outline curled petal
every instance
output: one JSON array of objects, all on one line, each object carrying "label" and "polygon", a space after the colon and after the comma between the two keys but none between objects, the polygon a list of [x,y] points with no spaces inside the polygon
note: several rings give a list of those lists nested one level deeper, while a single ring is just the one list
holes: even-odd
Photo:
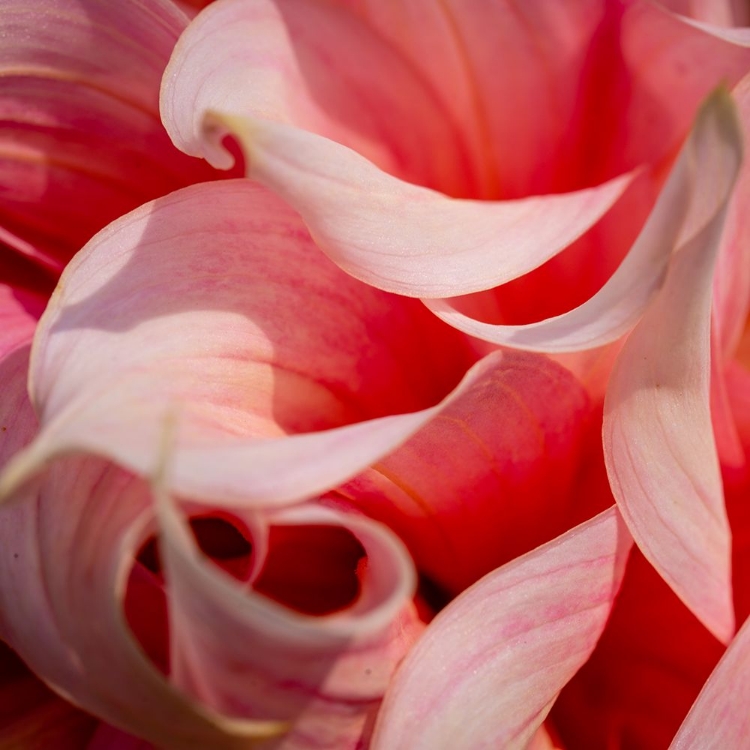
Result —
[{"label": "curled petal", "polygon": [[[7,469],[4,481],[7,490],[49,457],[78,449],[108,456],[143,476],[151,475],[166,414],[177,416],[180,426],[171,478],[180,495],[256,503],[286,502],[314,495],[352,476],[392,449],[432,417],[473,360],[465,341],[413,300],[397,298],[365,286],[340,271],[317,250],[296,214],[266,190],[243,180],[195,186],[143,207],[100,233],[71,264],[40,325],[31,375],[32,391],[45,426],[34,445]],[[467,378],[478,378],[485,364]]]},{"label": "curled petal", "polygon": [[461,394],[400,447],[337,491],[369,516],[380,519],[397,532],[407,544],[421,571],[452,594],[460,591],[497,566],[557,536],[570,526],[571,490],[590,413],[590,403],[582,386],[566,370],[542,356],[507,350]]},{"label": "curled petal", "polygon": [[[356,743],[375,714],[393,671],[421,630],[411,600],[416,582],[413,567],[402,545],[386,529],[365,518],[344,515],[313,506],[285,510],[265,519],[275,526],[295,525],[311,527],[333,524],[349,531],[361,543],[367,563],[357,598],[345,609],[320,618],[298,613],[240,585],[202,559],[178,511],[168,498],[162,496],[158,506],[170,601],[172,666],[175,682],[211,708],[236,716],[263,717],[289,722],[283,746],[302,749],[314,743],[334,747]],[[263,573],[254,585],[260,587]]]},{"label": "curled petal", "polygon": [[578,351],[610,343],[631,329],[638,320],[663,282],[670,257],[680,238],[692,233],[723,207],[734,182],[740,157],[738,138],[727,133],[724,94],[716,94],[703,107],[652,212],[636,241],[615,273],[593,297],[574,310],[540,322],[524,325],[495,325],[478,321],[460,312],[451,300],[427,300],[426,305],[442,319],[460,330],[488,341],[517,348],[551,352]]},{"label": "curled petal", "polygon": [[[392,125],[423,142],[391,145],[396,154],[424,154],[430,164],[457,150],[455,144],[433,130],[433,123],[446,121],[444,114],[429,118],[403,103],[423,101],[426,95],[416,84],[393,83],[381,71],[394,66],[392,49],[345,13],[328,6],[297,0],[277,2],[223,3],[207,8],[181,39],[166,75],[162,92],[162,113],[175,144],[189,153],[204,156],[218,167],[231,163],[221,144],[226,132],[235,136],[243,147],[248,175],[273,189],[299,211],[319,246],[348,273],[377,287],[410,296],[443,297],[490,288],[536,268],[580,236],[612,206],[630,183],[632,175],[619,176],[597,187],[559,195],[495,202],[452,199],[420,185],[432,183],[446,193],[455,193],[452,181],[419,179],[420,186],[386,173],[362,143],[355,125],[344,134],[330,123],[361,117],[367,81],[349,78],[369,75],[371,67],[380,70],[392,100],[378,103],[377,111],[387,112]],[[337,33],[337,43],[325,47],[325,80],[318,68],[309,71],[311,28],[326,36]],[[355,88],[343,113],[334,104],[316,101],[326,86],[338,91],[343,81]],[[350,50],[354,43],[360,56],[355,67],[338,49]],[[414,122],[427,123],[428,133],[413,129]],[[227,54],[217,62],[217,47]],[[204,63],[210,54],[211,68]]]},{"label": "curled petal", "polygon": [[[727,144],[736,149],[734,171],[728,171],[715,199],[718,211],[675,253],[663,288],[627,341],[613,370],[606,396],[603,433],[605,458],[612,488],[624,518],[641,550],[685,603],[720,640],[728,642],[734,627],[730,577],[730,538],[709,405],[711,283],[729,196],[726,184],[735,178],[741,155],[741,136],[731,101],[726,95],[714,96],[715,114]],[[704,186],[707,195],[716,183]]]},{"label": "curled petal", "polygon": [[632,541],[616,510],[612,508],[561,537],[491,573],[462,594],[435,618],[396,674],[379,715],[373,743],[375,750],[410,748],[459,747],[524,748],[538,730],[560,690],[587,659],[603,629],[619,587]]},{"label": "curled petal", "polygon": [[701,692],[670,746],[670,750],[718,750],[722,748],[741,747],[746,740],[750,731],[750,718],[746,709],[750,698],[750,622],[746,622],[737,634]]},{"label": "curled petal", "polygon": [[280,731],[278,723],[233,720],[206,709],[177,692],[146,658],[126,625],[121,598],[127,574],[151,514],[148,486],[98,460],[61,460],[17,497],[17,502],[2,508],[0,556],[0,635],[55,691],[111,723],[131,731],[157,744],[188,750],[208,747],[236,748],[256,737],[266,737]]},{"label": "curled petal", "polygon": [[564,191],[599,182],[643,164],[657,164],[675,150],[684,137],[700,101],[723,80],[732,86],[748,71],[748,52],[706,30],[690,25],[661,6],[690,13],[706,21],[729,17],[728,4],[734,5],[736,26],[750,19],[742,0],[668,0],[663,3],[638,0],[615,4],[606,0],[569,0],[564,3],[529,0],[521,4],[505,0],[477,3],[451,0],[435,3],[430,0],[332,0],[337,6],[347,8],[396,48],[430,84],[459,127],[473,159],[482,164],[486,183],[492,184],[493,173],[504,195],[515,196]]}]

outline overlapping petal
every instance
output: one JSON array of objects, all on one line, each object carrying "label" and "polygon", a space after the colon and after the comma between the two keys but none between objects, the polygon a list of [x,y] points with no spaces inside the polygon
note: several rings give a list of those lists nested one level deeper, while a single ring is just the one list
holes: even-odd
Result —
[{"label": "overlapping petal", "polygon": [[498,325],[482,322],[461,312],[454,302],[447,299],[427,301],[428,307],[452,326],[485,340],[518,348],[552,352],[579,351],[613,342],[634,326],[663,282],[670,257],[678,243],[725,206],[734,183],[741,157],[738,136],[727,133],[726,94],[716,94],[703,107],[646,223],[637,239],[620,266],[599,292],[579,307],[555,317],[525,325]]},{"label": "overlapping petal", "polygon": [[[349,273],[381,288],[412,296],[441,297],[489,288],[535,268],[575,239],[604,214],[628,186],[628,175],[577,193],[499,202],[452,200],[421,185],[440,188],[444,193],[466,194],[453,178],[431,178],[420,164],[439,165],[452,154],[462,155],[462,146],[450,129],[450,120],[433,101],[434,94],[384,42],[348,14],[330,7],[296,0],[292,2],[223,3],[210,7],[183,36],[167,71],[162,94],[162,114],[175,144],[189,153],[204,156],[219,167],[229,163],[220,141],[228,130],[243,144],[248,176],[265,183],[299,210],[318,244]],[[345,85],[353,89],[345,104],[326,100]],[[388,133],[372,132],[372,110],[387,122]],[[374,146],[405,165],[397,169],[372,153]],[[347,57],[355,43],[359,62],[353,69]],[[363,118],[370,131],[367,145],[362,145]],[[217,66],[215,44],[228,54]],[[379,71],[380,84],[368,80],[373,68]],[[427,99],[434,111],[417,111]],[[329,35],[336,35],[337,44],[324,46]],[[400,75],[382,73],[398,64]],[[209,54],[214,62],[210,69],[203,63]],[[375,59],[362,62],[363,54]]]},{"label": "overlapping petal", "polygon": [[[328,734],[334,746],[345,737],[358,739],[377,708],[392,670],[420,629],[411,602],[415,576],[401,544],[388,531],[368,520],[318,508],[300,508],[253,523],[259,531],[288,523],[300,528],[334,524],[348,530],[362,545],[366,563],[360,576],[360,591],[346,609],[325,619],[302,614],[268,599],[278,590],[262,561],[270,548],[258,533],[253,578],[258,594],[232,582],[199,554],[174,506],[163,499],[155,514],[147,484],[100,459],[60,459],[3,509],[0,555],[0,635],[58,692],[105,720],[160,745],[177,748],[243,748],[287,731],[293,718],[296,734],[288,736],[289,747],[304,746],[305,733]],[[158,520],[164,538],[169,602],[170,684],[145,654],[131,631],[132,606],[143,616],[149,592],[135,589],[128,604],[135,555]],[[153,610],[156,621],[141,623],[147,633],[162,626]],[[118,733],[104,728],[94,740],[102,742]],[[5,408],[16,399],[0,404],[0,422],[6,422]],[[26,399],[23,413],[32,412]]]},{"label": "overlapping petal", "polygon": [[507,350],[483,375],[399,448],[336,492],[370,516],[384,521],[404,539],[420,570],[446,591],[455,594],[501,564],[565,532],[582,501],[573,485],[583,457],[584,443],[591,420],[590,401],[583,387],[568,371],[543,356]]},{"label": "overlapping petal", "polygon": [[[101,233],[69,267],[40,327],[32,372],[32,390],[45,427],[33,447],[6,472],[5,482],[12,484],[41,460],[64,451],[84,450],[108,456],[146,477],[152,472],[165,416],[172,411],[180,424],[172,479],[182,495],[249,502],[282,502],[309,497],[350,477],[396,446],[431,418],[473,360],[462,337],[435,319],[418,303],[365,287],[341,272],[316,249],[295,213],[261,187],[242,181],[195,186],[144,207]],[[487,364],[468,375],[468,381],[478,378]]]},{"label": "overlapping petal", "polygon": [[[316,527],[334,524],[355,534],[362,546],[366,561],[358,596],[347,608],[323,618],[297,614],[236,583],[209,564],[203,563],[184,523],[166,497],[161,499],[159,514],[165,548],[166,577],[169,583],[170,613],[174,623],[172,631],[172,668],[175,682],[212,708],[237,716],[274,717],[287,723],[283,747],[305,748],[313,744],[333,747],[354,746],[369,730],[392,673],[423,628],[410,601],[415,589],[414,570],[407,554],[393,534],[366,518],[346,515],[313,506],[285,510],[265,519],[269,524]],[[257,587],[263,579],[263,571],[253,573]]]},{"label": "overlapping petal", "polygon": [[736,154],[733,171],[730,159],[717,174],[724,177],[724,185],[712,181],[702,186],[701,193],[707,197],[715,190],[715,213],[685,230],[686,242],[673,258],[664,287],[626,342],[610,379],[605,404],[604,445],[608,471],[615,497],[639,547],[679,595],[714,634],[726,643],[731,636],[734,624],[730,576],[730,538],[709,405],[710,323],[713,273],[729,198],[728,189],[739,167],[741,136],[732,106],[726,95],[713,98],[718,104],[723,137]]},{"label": "overlapping petal", "polygon": [[[162,94],[162,112],[176,145],[219,165],[230,163],[220,144],[223,134],[231,131],[244,146],[248,175],[265,183],[299,210],[319,245],[348,272],[376,286],[412,296],[445,297],[488,289],[527,273],[564,249],[600,218],[625,189],[627,178],[591,187],[637,166],[666,158],[684,135],[699,99],[724,77],[736,81],[749,53],[686,25],[646,3],[631,3],[621,14],[581,2],[558,12],[534,3],[517,18],[505,2],[489,3],[480,11],[441,6],[426,11],[421,4],[389,4],[388,10],[359,6],[363,29],[355,26],[349,10],[301,2],[234,2],[211,6],[184,35],[171,61]],[[342,137],[340,122],[371,113],[361,100],[372,92],[367,80],[359,80],[336,50],[357,39],[361,47],[369,26],[373,50],[386,37],[421,74],[451,120],[455,118],[448,93],[461,81],[492,114],[494,123],[513,123],[535,143],[539,128],[557,129],[557,159],[546,155],[547,171],[568,173],[569,133],[574,133],[588,157],[573,162],[601,164],[617,153],[619,169],[609,167],[596,178],[589,175],[578,184],[584,191],[494,203],[451,201],[387,175],[357,141],[361,129],[355,122]],[[595,88],[581,71],[589,54],[593,71],[613,45],[624,58],[613,61],[618,82],[633,74],[634,90],[620,91],[628,109],[615,112],[615,98],[605,107],[617,133],[599,127],[596,135],[577,130],[575,108],[580,89]],[[517,105],[518,112],[534,112],[534,124],[521,117],[508,118],[506,108],[518,102],[515,74],[506,81],[515,94],[496,96],[497,72],[484,57],[491,31],[529,24],[507,47],[510,61],[517,54],[519,62],[506,68],[544,79],[534,88],[536,107]],[[414,49],[428,43],[447,53],[449,71],[443,88],[414,60]],[[402,118],[403,101],[417,100],[407,86],[389,76],[390,94],[397,102],[383,108],[411,139],[417,117]],[[538,47],[546,48],[529,28],[550,30],[558,24],[564,65],[544,66]],[[682,58],[699,47],[721,47],[705,58],[722,62],[685,76],[674,72],[683,69]],[[420,149],[399,140],[397,151],[418,159],[424,148],[441,155],[456,150],[451,142],[436,150],[433,126],[431,119]],[[348,43],[310,52],[310,27],[326,35],[334,30]],[[543,103],[564,101],[565,117],[538,117],[538,90],[544,90]],[[408,53],[399,42],[399,32],[385,32],[391,13],[404,22],[413,46]],[[340,91],[344,81],[353,88],[344,115],[322,92]],[[564,69],[577,84],[552,89],[549,70]],[[227,55],[211,69],[203,63],[218,38]],[[515,138],[489,138],[525,155],[523,134]],[[654,105],[653,88],[666,80],[673,84],[668,97]],[[628,126],[627,146],[635,151],[623,155],[617,131]],[[465,24],[472,27],[472,51],[460,44]],[[591,38],[598,24],[607,31],[597,42]],[[379,146],[393,150],[392,139],[382,137]],[[584,108],[603,106],[593,95]],[[652,76],[651,67],[657,67],[662,77]],[[463,143],[473,141],[463,129]],[[449,182],[439,188],[451,194]],[[407,175],[410,182],[428,183]],[[607,151],[592,159],[591,152]]]},{"label": "overlapping petal", "polygon": [[210,179],[213,171],[183,155],[171,146],[160,123],[158,109],[158,85],[173,46],[189,21],[170,0],[110,3],[105,1],[45,0],[31,4],[18,0],[4,0],[0,6],[0,33],[4,41],[0,55],[0,115],[4,123],[0,137],[0,236],[4,242],[55,272],[102,226],[145,201],[194,181]]},{"label": "overlapping petal", "polygon": [[603,629],[619,586],[632,541],[616,510],[611,509],[552,542],[491,573],[461,595],[436,617],[397,673],[383,705],[372,746],[379,749],[454,747],[489,747],[524,748],[537,731],[560,690],[586,660]]}]

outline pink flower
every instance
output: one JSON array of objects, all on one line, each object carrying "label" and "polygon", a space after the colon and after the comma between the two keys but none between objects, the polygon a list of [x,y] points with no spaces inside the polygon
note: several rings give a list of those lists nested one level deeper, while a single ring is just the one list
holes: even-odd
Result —
[{"label": "pink flower", "polygon": [[[93,749],[143,741],[176,748],[237,747],[516,747],[619,741],[658,746],[674,734],[735,627],[729,531],[749,528],[731,501],[747,490],[741,371],[733,360],[747,315],[748,285],[742,206],[747,176],[730,202],[740,165],[750,51],[743,32],[712,25],[733,19],[676,4],[693,21],[647,2],[477,3],[221,0],[197,16],[180,39],[164,75],[160,113],[176,146],[223,169],[241,161],[249,177],[170,190],[214,173],[167,148],[153,117],[154,78],[186,17],[168,0],[146,0],[106,10],[92,0],[65,14],[60,0],[44,12],[71,34],[57,49],[21,10],[6,14],[26,24],[15,64],[50,65],[55,78],[23,82],[11,103],[21,134],[7,173],[21,175],[29,207],[3,206],[3,227],[16,255],[5,279],[0,458],[5,498],[0,553],[0,634],[50,687],[104,721],[91,741]],[[741,631],[677,737],[696,738],[743,674],[747,636]],[[146,183],[153,200],[106,227],[70,262],[35,334],[26,394],[28,345],[46,290],[19,252],[54,273],[95,228],[134,206],[125,200]],[[687,676],[657,698],[662,714],[634,705],[628,691],[659,665],[653,650],[669,663],[695,655]],[[674,649],[653,626],[638,640],[631,626],[654,614],[652,594],[681,628]],[[110,142],[109,163],[91,180],[91,158],[79,145]],[[623,669],[611,653],[631,646],[635,671],[612,690]],[[736,745],[743,729],[734,709],[717,737]],[[113,38],[106,67],[92,66],[90,50]],[[146,157],[158,164],[177,184],[146,179]],[[80,221],[60,215],[58,194],[74,197]],[[46,160],[25,159],[39,127]],[[72,114],[50,94],[83,97]],[[51,105],[37,124],[36,85]],[[144,127],[135,157],[119,148]],[[640,549],[625,573],[632,535]],[[603,707],[591,685],[607,685]],[[736,572],[750,559],[740,544]],[[124,195],[103,192],[110,178]],[[58,179],[55,164],[75,166]]]}]

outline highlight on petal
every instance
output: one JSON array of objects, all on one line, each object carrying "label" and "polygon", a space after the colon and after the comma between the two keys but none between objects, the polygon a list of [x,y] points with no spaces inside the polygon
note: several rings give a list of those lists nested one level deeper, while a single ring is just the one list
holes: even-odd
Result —
[{"label": "highlight on petal", "polygon": [[727,190],[738,170],[742,142],[734,108],[726,93],[713,96],[713,116],[718,120],[726,143],[736,150],[735,167],[726,162],[719,171],[725,170],[720,187],[713,181],[701,186],[701,194],[710,197],[715,189],[713,204],[718,210],[703,224],[693,222],[683,234],[686,241],[673,257],[663,288],[627,340],[612,373],[606,397],[603,430],[605,458],[612,488],[625,520],[639,547],[677,594],[716,637],[727,643],[734,629],[730,574],[730,538],[709,405],[710,321],[713,272],[729,198]]},{"label": "highlight on petal", "polygon": [[750,732],[750,716],[746,708],[750,702],[750,621],[747,621],[739,631],[704,687],[670,746],[670,750],[720,750],[724,748],[741,747],[745,743]]},{"label": "highlight on petal", "polygon": [[[223,137],[230,132],[243,147],[248,176],[270,187],[299,211],[318,245],[348,273],[379,288],[415,297],[444,297],[491,288],[536,268],[584,233],[617,201],[632,180],[632,174],[621,175],[601,185],[565,194],[496,202],[453,199],[422,186],[433,185],[450,194],[454,180],[430,180],[413,166],[419,185],[407,170],[384,169],[385,157],[374,154],[372,145],[363,145],[358,121],[343,133],[338,122],[373,118],[372,110],[388,113],[388,127],[399,131],[381,138],[380,147],[409,165],[413,159],[437,163],[457,150],[455,138],[434,129],[447,118],[438,111],[430,119],[424,109],[429,92],[419,88],[419,79],[393,83],[385,72],[397,65],[391,49],[348,14],[334,8],[298,0],[273,2],[223,3],[209,7],[183,35],[165,75],[162,93],[162,118],[175,143],[188,153],[204,156],[217,167],[232,163],[222,146]],[[308,59],[322,52],[314,47],[310,27],[325,35],[338,34],[336,43],[325,48],[326,78]],[[325,85],[341,92],[342,80],[355,89],[343,103],[317,102]],[[381,82],[376,96],[358,76],[370,77],[375,68]],[[348,60],[354,43],[359,57],[354,68]],[[414,123],[426,123],[427,133],[414,128]],[[226,57],[216,60],[217,48]]]},{"label": "highlight on petal", "polygon": [[[6,492],[46,460],[63,452],[86,451],[107,456],[144,477],[152,472],[165,415],[177,415],[179,426],[172,477],[176,494],[249,503],[280,503],[311,497],[351,477],[404,440],[433,416],[475,359],[463,337],[433,317],[419,302],[395,297],[365,286],[343,273],[317,250],[298,217],[269,191],[243,180],[193,186],[139,209],[99,234],[69,267],[40,324],[31,370],[31,388],[44,428],[32,447],[7,468],[3,481]],[[465,387],[491,363],[468,374]]]},{"label": "highlight on petal", "polygon": [[638,320],[663,282],[670,257],[682,234],[683,239],[722,208],[734,182],[740,155],[736,137],[727,134],[724,95],[715,94],[703,107],[659,197],[638,238],[615,273],[594,296],[577,308],[552,318],[526,325],[496,325],[479,321],[463,314],[450,299],[426,300],[427,306],[444,321],[464,332],[491,342],[516,348],[550,352],[578,351],[610,343],[631,329]]},{"label": "highlight on petal", "polygon": [[615,508],[609,510],[553,541],[490,573],[461,595],[436,617],[396,673],[378,718],[372,745],[375,750],[390,750],[447,747],[486,747],[525,748],[542,724],[559,691],[587,659],[603,629],[620,583],[632,541]]},{"label": "highlight on petal", "polygon": [[172,49],[189,20],[168,0],[105,3],[94,0],[37,0],[31,4],[21,0],[2,0],[0,7],[0,35],[4,39],[0,56],[0,75],[3,81],[0,108],[3,127],[0,136],[0,234],[6,243],[55,272],[102,226],[147,200],[197,180],[211,179],[216,173],[178,152],[169,142],[159,120],[158,93],[160,80]]}]

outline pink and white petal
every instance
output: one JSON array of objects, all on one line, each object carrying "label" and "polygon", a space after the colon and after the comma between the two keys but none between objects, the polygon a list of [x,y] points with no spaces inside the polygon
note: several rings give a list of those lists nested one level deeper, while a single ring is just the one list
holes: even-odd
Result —
[{"label": "pink and white petal", "polygon": [[149,199],[195,181],[209,179],[216,173],[173,149],[162,129],[158,109],[159,83],[170,54],[188,19],[168,0],[108,3],[97,0],[41,0],[30,5],[22,0],[4,0],[0,5],[0,33],[5,41],[0,52],[0,73],[3,83],[0,105],[3,128],[0,140],[0,220],[5,241],[55,272],[100,228],[118,216]]},{"label": "pink and white petal", "polygon": [[364,513],[387,524],[405,541],[421,572],[453,595],[500,565],[553,538],[569,528],[571,504],[581,500],[570,495],[591,417],[591,404],[582,386],[566,370],[542,356],[508,350],[495,357],[493,366],[400,447],[335,492]]},{"label": "pink and white petal", "polygon": [[195,156],[205,156],[217,166],[226,166],[232,160],[220,145],[206,141],[203,130],[207,113],[215,111],[229,117],[249,117],[289,123],[356,151],[384,171],[404,180],[460,196],[472,191],[470,167],[456,129],[432,91],[398,53],[351,14],[335,9],[332,5],[304,0],[242,0],[216,3],[204,11],[181,38],[163,80],[161,106],[165,126],[178,147]]},{"label": "pink and white petal", "polygon": [[[391,144],[393,136],[380,133],[371,142],[421,162],[436,163],[435,156],[456,152],[456,145],[434,130],[445,118],[438,113],[428,118],[425,111],[413,111],[425,99],[383,72],[394,65],[390,46],[372,52],[373,62],[363,63],[365,29],[344,11],[299,0],[287,2],[225,2],[209,7],[182,37],[166,73],[162,93],[162,115],[176,146],[222,168],[233,162],[221,143],[228,132],[238,139],[243,148],[248,176],[269,186],[299,211],[319,246],[347,272],[380,288],[411,296],[442,297],[490,288],[539,266],[584,233],[618,200],[633,176],[622,175],[602,185],[572,193],[498,202],[454,200],[443,193],[462,195],[466,190],[455,190],[453,180],[431,180],[403,169],[395,170],[358,137],[363,125],[342,133],[339,122],[372,115],[360,97],[372,94],[369,79],[350,81],[352,75],[369,76],[377,69],[378,93],[384,87],[397,102],[380,106],[400,139],[397,147]],[[311,36],[301,25],[311,13],[310,25],[324,36],[337,32],[337,44],[327,46],[325,78],[317,68],[301,66],[294,51],[305,61]],[[349,94],[344,114],[339,111],[343,104],[316,100],[329,88],[339,91],[342,77],[358,95]],[[330,57],[352,44],[358,57],[356,66]],[[217,47],[227,54],[217,61]],[[423,187],[440,187],[442,194]]]},{"label": "pink and white petal", "polygon": [[664,281],[669,258],[681,239],[691,235],[724,207],[734,184],[741,159],[741,139],[735,131],[733,114],[725,93],[717,92],[705,103],[641,233],[615,273],[595,295],[578,307],[568,312],[539,322],[523,325],[497,325],[477,320],[461,311],[461,304],[449,299],[426,300],[427,307],[449,324],[469,334],[494,343],[522,349],[551,352],[577,351],[598,347],[616,340],[634,326]]},{"label": "pink and white petal", "polygon": [[129,570],[152,513],[149,489],[144,483],[101,461],[69,459],[58,462],[12,503],[2,508],[0,562],[0,634],[41,678],[62,696],[111,723],[159,745],[188,750],[208,747],[234,748],[281,731],[279,724],[237,720],[219,715],[178,693],[147,659],[127,627],[121,600]]},{"label": "pink and white petal", "polygon": [[105,455],[143,475],[151,475],[166,415],[176,417],[181,425],[172,478],[184,496],[279,502],[311,496],[352,476],[409,436],[433,415],[436,405],[450,393],[475,358],[463,336],[438,321],[417,301],[392,296],[361,284],[339,270],[318,251],[295,213],[267,190],[243,180],[194,186],[141,208],[100,233],[70,265],[40,324],[31,376],[31,387],[44,427],[30,454],[21,456],[5,476],[6,488],[46,458],[79,449]]},{"label": "pink and white petal", "polygon": [[701,692],[670,746],[670,750],[720,750],[724,748],[742,747],[750,732],[750,715],[747,710],[750,698],[750,621],[747,621],[737,634]]},{"label": "pink and white petal", "polygon": [[[624,518],[641,550],[682,600],[717,638],[726,643],[731,637],[734,626],[730,573],[730,538],[709,404],[710,323],[713,276],[729,195],[716,196],[724,205],[673,257],[664,286],[626,342],[613,371],[605,401],[603,433],[606,465],[612,488]],[[722,117],[727,140],[739,145],[741,136],[729,100],[723,97]]]},{"label": "pink and white petal", "polygon": [[[194,732],[197,744],[183,743],[184,748],[233,747],[219,718],[203,714],[173,691],[147,662],[126,627],[119,599],[127,566],[138,545],[126,523],[142,514],[148,491],[133,491],[133,482],[93,461],[64,460],[26,487],[11,504],[0,509],[0,635],[49,684],[64,697],[133,731],[145,731],[158,742],[174,721],[185,726],[187,733]],[[0,361],[0,380],[3,384],[3,397],[0,401],[0,466],[33,437],[37,424],[26,390],[29,343],[16,348]],[[46,723],[39,742],[49,742],[58,719],[73,730],[78,726],[76,715],[60,701],[50,701],[43,716],[14,717],[17,721],[6,729],[15,739],[20,731],[28,748],[39,727],[35,717]],[[233,731],[262,733],[269,728],[248,726]],[[55,747],[64,747],[60,736],[54,736]],[[92,617],[80,618],[82,610]],[[82,579],[92,585],[78,585]],[[133,698],[139,706],[127,704]]]},{"label": "pink and white petal", "polygon": [[410,600],[415,589],[415,574],[406,550],[388,530],[363,517],[348,516],[317,507],[299,507],[268,518],[269,524],[318,527],[333,524],[349,531],[361,544],[367,560],[360,593],[352,605],[331,615],[315,617],[299,613],[241,585],[202,559],[177,508],[163,496],[158,505],[170,602],[173,677],[178,685],[213,709],[233,716],[274,719],[288,722],[289,731],[284,736],[284,748],[355,747],[372,722],[393,671],[422,629]]},{"label": "pink and white petal", "polygon": [[387,693],[373,737],[373,750],[406,748],[463,747],[525,748],[541,725],[557,695],[592,652],[603,629],[621,581],[632,540],[615,509],[609,510],[544,546],[487,575],[450,604],[435,619],[401,665]]}]

